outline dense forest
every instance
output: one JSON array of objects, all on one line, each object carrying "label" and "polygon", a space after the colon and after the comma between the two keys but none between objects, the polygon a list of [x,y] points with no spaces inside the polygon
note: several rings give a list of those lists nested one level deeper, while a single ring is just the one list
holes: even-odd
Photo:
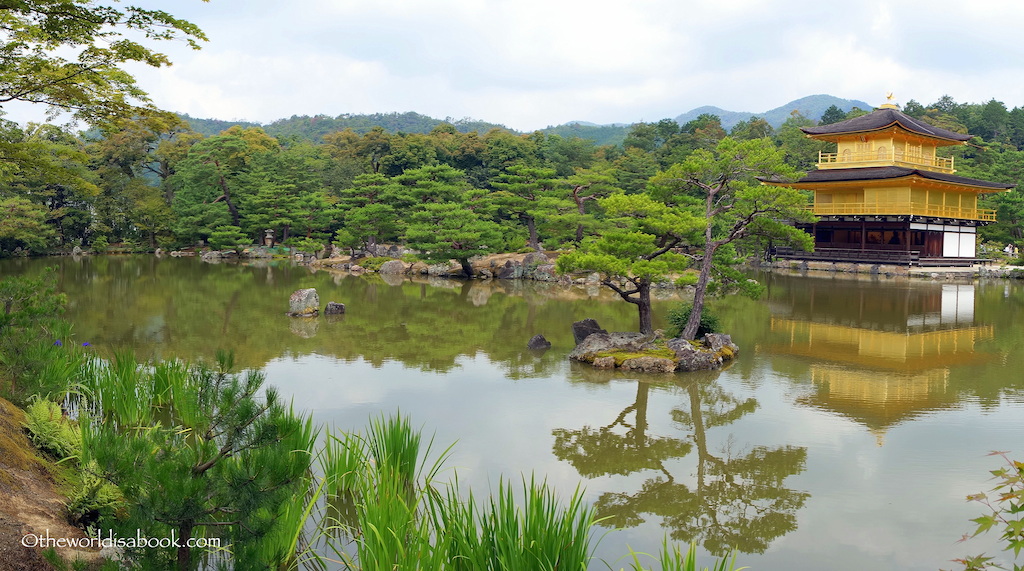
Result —
[{"label": "dense forest", "polygon": [[[713,150],[726,136],[739,140],[770,138],[792,168],[811,170],[825,144],[806,138],[799,129],[816,123],[795,112],[777,129],[761,118],[751,117],[726,131],[717,115],[704,114],[682,125],[671,119],[622,127],[620,145],[587,138],[594,130],[582,124],[567,125],[560,131],[519,134],[491,124],[467,120],[443,122],[413,113],[349,117],[293,118],[265,126],[214,122],[156,112],[111,122],[82,134],[51,124],[20,125],[0,119],[0,178],[5,183],[0,191],[0,249],[4,254],[68,252],[76,246],[100,251],[115,243],[134,250],[210,246],[220,249],[256,243],[269,228],[281,242],[306,250],[318,250],[328,243],[356,249],[379,243],[405,243],[417,249],[437,250],[441,240],[464,253],[565,247],[600,229],[604,216],[598,199],[617,193],[643,194],[655,177],[699,150]],[[947,95],[928,105],[909,100],[902,111],[937,126],[975,135],[970,144],[952,149],[959,175],[1019,184],[1024,167],[1024,108],[1009,109],[1002,102],[958,103]],[[999,222],[981,230],[985,241],[1020,243],[1024,202],[1017,190],[985,197],[984,206],[997,209]],[[821,123],[832,123],[867,111],[855,109],[846,113],[834,105],[822,115]]]}]

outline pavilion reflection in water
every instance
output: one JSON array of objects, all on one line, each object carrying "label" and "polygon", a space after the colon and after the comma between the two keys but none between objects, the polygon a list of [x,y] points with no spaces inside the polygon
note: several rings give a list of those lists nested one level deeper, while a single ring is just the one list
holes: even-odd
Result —
[{"label": "pavilion reflection in water", "polygon": [[956,405],[956,395],[947,387],[951,368],[978,363],[987,359],[987,355],[976,351],[977,342],[994,337],[992,326],[975,324],[975,290],[972,284],[908,284],[902,287],[880,287],[876,283],[824,281],[786,292],[772,302],[771,339],[770,352],[811,359],[810,378],[818,390],[798,401],[803,404],[838,413],[866,426],[873,432],[881,446],[884,433],[889,427],[928,411]]}]

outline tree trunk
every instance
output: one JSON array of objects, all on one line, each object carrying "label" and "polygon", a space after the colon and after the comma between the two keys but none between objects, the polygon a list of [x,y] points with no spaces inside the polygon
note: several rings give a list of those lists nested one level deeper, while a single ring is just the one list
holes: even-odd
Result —
[{"label": "tree trunk", "polygon": [[464,272],[467,278],[474,278],[474,272],[472,266],[467,258],[462,258],[458,260],[461,265]]},{"label": "tree trunk", "polygon": [[701,317],[704,307],[705,299],[713,263],[712,259],[714,251],[713,244],[710,239],[706,243],[700,273],[695,289],[694,298],[689,319],[681,335],[682,339],[693,340],[695,337],[700,324]]},{"label": "tree trunk", "polygon": [[222,197],[228,207],[234,226],[240,226],[240,215],[230,196],[230,190],[225,177],[221,171],[219,161],[213,161],[218,171],[218,182],[223,193]]},{"label": "tree trunk", "polygon": [[636,302],[638,307],[640,333],[647,334],[651,334],[654,332],[652,320],[652,310],[650,294],[651,282],[645,279],[640,281],[638,285],[638,298]]},{"label": "tree trunk", "polygon": [[191,551],[188,544],[192,534],[193,527],[193,523],[182,523],[178,529],[180,535],[179,539],[179,546],[177,552],[177,566],[179,571],[190,571],[192,567],[191,562]]},{"label": "tree trunk", "polygon": [[531,216],[524,216],[521,218],[526,225],[528,230],[528,247],[529,247],[537,251],[542,251],[541,247],[539,243],[539,237],[537,231],[535,218]]},{"label": "tree trunk", "polygon": [[705,478],[707,458],[709,457],[706,439],[706,432],[702,416],[700,396],[698,383],[691,383],[687,390],[690,402],[690,411],[694,429],[693,438],[698,451],[697,493],[699,497],[703,498],[705,487]]}]

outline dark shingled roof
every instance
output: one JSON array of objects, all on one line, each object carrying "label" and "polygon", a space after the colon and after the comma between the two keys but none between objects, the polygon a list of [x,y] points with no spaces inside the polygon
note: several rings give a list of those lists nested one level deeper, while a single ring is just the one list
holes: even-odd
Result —
[{"label": "dark shingled roof", "polygon": [[796,184],[808,183],[893,179],[916,175],[926,179],[998,190],[1004,190],[1015,187],[1015,185],[987,181],[931,171],[892,166],[840,169],[826,169],[811,171],[803,178],[796,182]]},{"label": "dark shingled roof", "polygon": [[803,132],[809,135],[833,135],[873,131],[884,129],[893,125],[897,125],[910,132],[929,137],[961,142],[970,140],[972,136],[958,133],[930,125],[907,115],[895,108],[882,108],[862,116],[832,124],[814,127],[800,128]]}]

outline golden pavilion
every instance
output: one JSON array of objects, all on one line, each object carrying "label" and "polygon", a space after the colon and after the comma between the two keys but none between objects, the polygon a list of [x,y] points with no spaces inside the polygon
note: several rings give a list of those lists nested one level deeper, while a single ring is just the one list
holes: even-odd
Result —
[{"label": "golden pavilion", "polygon": [[871,113],[837,123],[801,129],[809,138],[836,143],[836,152],[821,152],[816,170],[788,186],[813,191],[813,211],[819,218],[819,222],[803,227],[815,237],[815,252],[782,253],[787,257],[840,261],[934,265],[968,265],[976,261],[978,227],[995,221],[995,211],[977,206],[981,194],[1001,192],[1014,186],[955,175],[954,159],[941,157],[936,152],[942,147],[966,144],[971,136],[936,127],[904,114],[893,103],[886,103]]}]

